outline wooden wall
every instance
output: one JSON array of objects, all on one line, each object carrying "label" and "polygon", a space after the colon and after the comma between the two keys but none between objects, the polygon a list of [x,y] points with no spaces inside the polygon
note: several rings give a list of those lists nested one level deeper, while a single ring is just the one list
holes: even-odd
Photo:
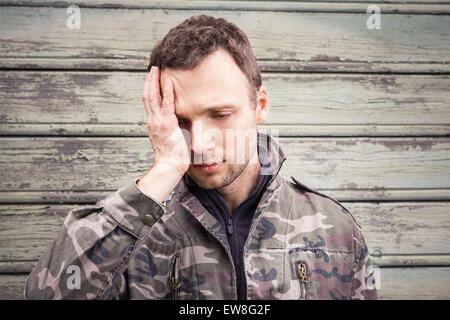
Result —
[{"label": "wooden wall", "polygon": [[[203,13],[225,18],[235,23],[247,33],[254,48],[271,101],[271,115],[265,128],[280,129],[280,141],[289,156],[281,175],[294,176],[305,184],[337,198],[352,211],[361,225],[375,263],[380,266],[380,297],[384,299],[450,299],[450,2],[445,0],[428,1],[412,0],[372,1],[381,8],[381,29],[369,30],[366,25],[368,3],[363,1],[291,2],[222,1],[154,2],[139,0],[47,1],[43,0],[13,1],[5,0],[0,6],[0,299],[21,299],[25,278],[49,241],[53,239],[70,209],[92,203],[108,195],[147,170],[152,162],[152,150],[146,133],[145,112],[140,98],[151,48],[171,28],[192,15]],[[71,3],[81,6],[81,29],[73,30],[66,28],[67,8]]]}]

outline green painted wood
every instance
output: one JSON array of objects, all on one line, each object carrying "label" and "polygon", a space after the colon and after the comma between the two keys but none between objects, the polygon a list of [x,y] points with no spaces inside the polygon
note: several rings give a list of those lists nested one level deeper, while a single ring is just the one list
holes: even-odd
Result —
[{"label": "green painted wood", "polygon": [[[351,125],[307,124],[303,125],[289,124],[279,124],[273,125],[267,124],[263,124],[259,126],[263,130],[277,130],[280,137],[382,137],[384,136],[389,137],[393,136],[402,137],[443,137],[450,136],[450,125],[432,125],[428,124],[422,125],[380,125],[376,124],[370,125]],[[99,136],[124,137],[147,137],[147,128],[145,124],[107,124],[75,123],[0,123],[0,136],[70,136],[74,137]]]},{"label": "green painted wood", "polygon": [[33,261],[18,261],[20,262],[14,261],[0,262],[0,274],[29,274],[37,263],[37,259]]},{"label": "green painted wood", "polygon": [[[450,254],[440,255],[435,255],[431,254],[425,255],[385,255],[380,257],[374,256],[371,252],[371,258],[375,267],[423,267],[450,266]],[[26,261],[12,261],[0,262],[0,274],[27,274],[31,272],[38,260]]]},{"label": "green painted wood", "polygon": [[[438,299],[450,299],[450,289],[448,285],[450,281],[450,267],[429,267],[427,268],[381,268],[379,273],[380,277],[380,287],[378,291],[380,299],[396,299],[411,300]],[[26,275],[21,274],[19,275],[0,275],[0,299],[24,299],[23,295],[26,279]]]},{"label": "green painted wood", "polygon": [[371,257],[374,264],[380,267],[398,266],[409,267],[415,267],[438,266],[450,266],[450,255],[446,254],[447,255],[390,255],[376,256],[377,251],[373,250],[371,253]]},{"label": "green painted wood", "polygon": [[[324,62],[334,62],[333,69],[318,69],[309,71],[343,71],[348,63],[359,63],[369,70],[372,63],[383,64],[407,63],[417,66],[421,64],[448,64],[450,15],[432,15],[390,14],[383,15],[381,30],[371,30],[366,27],[367,14],[324,13],[271,11],[193,10],[153,9],[144,10],[84,8],[81,30],[71,30],[66,27],[67,14],[65,8],[27,7],[13,7],[2,7],[0,14],[1,59],[26,58],[29,62],[36,58],[64,59],[68,58],[83,59],[87,66],[100,61],[126,61],[132,64],[138,61],[145,65],[152,47],[169,29],[192,15],[206,13],[225,18],[241,27],[248,35],[259,60],[286,60]],[[74,68],[71,64],[67,64],[65,68]]]},{"label": "green painted wood", "polygon": [[[421,0],[379,1],[365,1],[361,0],[344,2],[338,0],[324,1],[208,1],[172,1],[158,1],[136,0],[131,1],[119,0],[86,0],[74,2],[81,7],[98,8],[117,8],[150,9],[161,8],[166,9],[189,10],[238,10],[247,11],[251,10],[266,11],[307,12],[347,12],[367,13],[367,6],[374,5],[379,6],[383,13],[428,14],[444,14],[450,11],[444,0],[431,1],[427,3],[421,3]],[[53,7],[67,7],[75,3],[71,1],[28,0],[27,0],[21,1],[19,5]],[[4,4],[13,5],[18,5],[18,1],[12,0],[3,0]]]},{"label": "green painted wood", "polygon": [[[16,191],[8,192],[0,192],[0,203],[17,204],[23,203],[30,204],[36,204],[40,203],[49,204],[63,204],[67,203],[74,204],[87,204],[95,202],[97,199],[106,197],[108,194],[116,190],[93,191],[34,191],[20,192]],[[447,195],[442,189],[440,196],[450,200],[450,189]]]},{"label": "green painted wood", "polygon": [[[412,202],[368,203],[342,203],[350,210],[361,227],[370,252],[374,257],[376,263],[382,266],[427,265],[450,265],[450,221],[448,214],[450,207],[450,202]],[[7,272],[28,271],[30,267],[29,262],[36,262],[47,244],[55,238],[65,218],[71,209],[86,206],[84,205],[0,205],[0,257],[0,262],[4,262],[0,272]]]},{"label": "green painted wood", "polygon": [[[413,75],[297,74],[263,73],[263,85],[268,89],[271,111],[266,125],[279,127],[281,134],[289,136],[308,135],[374,135],[450,135],[450,107],[450,90],[450,76]],[[0,130],[1,134],[26,135],[97,135],[146,136],[146,117],[141,98],[146,73],[80,72],[40,72],[3,72],[0,76]]]},{"label": "green painted wood", "polygon": [[[259,69],[263,72],[284,72],[288,73],[292,72],[313,73],[356,73],[363,74],[372,73],[376,74],[389,73],[415,74],[420,73],[424,74],[428,73],[433,74],[446,74],[450,73],[450,64],[432,63],[422,62],[418,64],[407,62],[400,62],[390,63],[373,61],[372,63],[345,61],[345,63],[338,61],[324,61],[280,60],[258,60]],[[69,65],[71,70],[96,70],[103,71],[107,70],[116,71],[136,71],[147,72],[147,59],[96,59],[71,58],[69,57],[63,59],[53,58],[26,57],[10,58],[7,57],[0,60],[0,66],[7,70],[23,69],[36,70],[66,70]]]},{"label": "green painted wood", "polygon": [[[361,225],[375,264],[380,265],[380,298],[385,299],[450,299],[450,234],[449,201],[419,202],[414,200],[450,200],[449,176],[449,76],[437,74],[450,72],[449,48],[450,2],[439,0],[426,4],[418,0],[381,2],[383,29],[370,31],[365,27],[367,2],[357,0],[350,3],[320,2],[246,2],[225,1],[161,2],[110,0],[80,1],[83,17],[81,30],[68,30],[65,25],[67,1],[5,1],[0,12],[0,67],[14,69],[64,69],[68,72],[4,72],[0,77],[0,135],[32,135],[68,136],[64,138],[5,137],[0,139],[0,165],[2,169],[0,191],[0,259],[0,299],[22,298],[25,276],[36,262],[46,243],[54,239],[69,209],[80,206],[74,204],[54,205],[59,202],[87,203],[103,197],[148,169],[152,156],[145,129],[145,117],[140,99],[141,87],[146,73],[112,73],[104,70],[145,70],[150,48],[175,24],[194,14],[207,13],[225,17],[244,29],[250,36],[271,98],[272,112],[266,127],[277,129],[286,137],[316,136],[325,138],[282,139],[289,158],[281,174],[295,176],[304,183],[339,199],[361,201],[344,203]],[[436,73],[432,75],[377,74],[377,73]],[[397,138],[355,138],[359,136],[397,136]],[[99,70],[103,72],[73,72],[80,69]],[[409,201],[371,203],[370,200]],[[91,138],[95,136],[120,136],[122,138]],[[330,136],[346,136],[352,138],[334,139]],[[128,110],[127,120],[122,119],[124,110]]]},{"label": "green painted wood", "polygon": [[[381,193],[388,189],[450,189],[450,138],[280,138],[280,143],[288,157],[280,173],[284,177],[294,176],[311,188],[355,190],[373,189]],[[103,137],[93,138],[11,137],[1,137],[0,142],[0,165],[2,169],[2,178],[0,182],[0,191],[96,191],[116,189],[131,180],[144,174],[153,164],[153,152],[148,138],[113,138]]]},{"label": "green painted wood", "polygon": [[387,255],[413,255],[450,254],[450,202],[400,202],[378,203],[359,203],[355,202],[349,203],[343,203],[350,210],[361,227],[371,253],[379,258],[377,262],[382,265],[389,264],[401,265],[406,264],[419,264],[426,261],[426,257],[412,257],[400,259],[385,257]]},{"label": "green painted wood", "polygon": [[381,276],[380,288],[379,290],[381,299],[412,299],[416,300],[435,299],[450,299],[450,267],[432,267],[428,268],[382,268],[380,272]]},{"label": "green painted wood", "polygon": [[26,282],[26,275],[21,274],[19,275],[0,275],[0,299],[5,300],[24,300],[24,290]]},{"label": "green painted wood", "polygon": [[[450,201],[450,189],[378,189],[361,189],[357,190],[351,189],[336,189],[314,188],[318,191],[326,194],[340,201],[382,202],[395,201]],[[0,191],[0,204],[88,204],[96,201],[96,199],[103,198],[116,190],[110,189],[101,191],[36,191]]]}]

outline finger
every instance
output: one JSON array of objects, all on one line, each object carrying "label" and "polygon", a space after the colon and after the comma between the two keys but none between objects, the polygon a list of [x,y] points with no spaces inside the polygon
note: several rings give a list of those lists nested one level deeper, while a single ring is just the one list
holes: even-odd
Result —
[{"label": "finger", "polygon": [[149,102],[150,97],[149,94],[150,90],[151,76],[152,70],[147,74],[142,96],[142,100],[144,104],[145,109],[148,116],[150,116],[151,112],[150,107],[150,100]]},{"label": "finger", "polygon": [[171,80],[170,79],[166,79],[164,83],[163,101],[162,104],[162,111],[167,114],[172,113],[174,113],[174,97],[173,84]]},{"label": "finger", "polygon": [[162,100],[160,92],[160,71],[158,67],[154,66],[152,67],[153,71],[151,77],[150,86],[150,90],[149,94],[150,100],[150,110],[154,113],[160,113]]}]

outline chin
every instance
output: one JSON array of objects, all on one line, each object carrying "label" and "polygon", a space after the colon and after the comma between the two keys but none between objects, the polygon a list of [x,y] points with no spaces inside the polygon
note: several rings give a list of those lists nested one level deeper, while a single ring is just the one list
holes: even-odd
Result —
[{"label": "chin", "polygon": [[232,183],[240,176],[247,165],[232,166],[226,165],[224,167],[219,169],[216,173],[210,174],[199,172],[196,169],[190,168],[188,172],[190,177],[203,189],[216,189],[224,187],[229,185]]},{"label": "chin", "polygon": [[204,189],[215,189],[221,186],[222,178],[222,174],[219,173],[211,175],[204,175],[200,173],[200,174],[194,169],[189,169],[188,174],[198,185],[199,186]]},{"label": "chin", "polygon": [[192,177],[197,184],[203,189],[216,189],[220,187],[221,187],[221,181],[218,181],[217,177],[204,177],[200,178],[195,176],[193,177]]}]

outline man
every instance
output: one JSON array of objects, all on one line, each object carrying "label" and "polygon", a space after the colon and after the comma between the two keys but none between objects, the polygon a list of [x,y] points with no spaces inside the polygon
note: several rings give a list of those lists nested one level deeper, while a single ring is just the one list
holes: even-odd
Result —
[{"label": "man", "polygon": [[292,184],[278,175],[286,157],[274,138],[257,131],[257,126],[265,121],[269,112],[268,92],[261,84],[261,76],[249,42],[243,31],[225,20],[202,15],[190,18],[171,30],[153,49],[143,96],[148,122],[148,133],[154,152],[153,166],[145,174],[94,205],[71,210],[56,240],[49,244],[26,282],[25,298],[36,299],[376,299],[371,260],[360,229],[349,212],[335,200],[308,188],[295,180]]}]

